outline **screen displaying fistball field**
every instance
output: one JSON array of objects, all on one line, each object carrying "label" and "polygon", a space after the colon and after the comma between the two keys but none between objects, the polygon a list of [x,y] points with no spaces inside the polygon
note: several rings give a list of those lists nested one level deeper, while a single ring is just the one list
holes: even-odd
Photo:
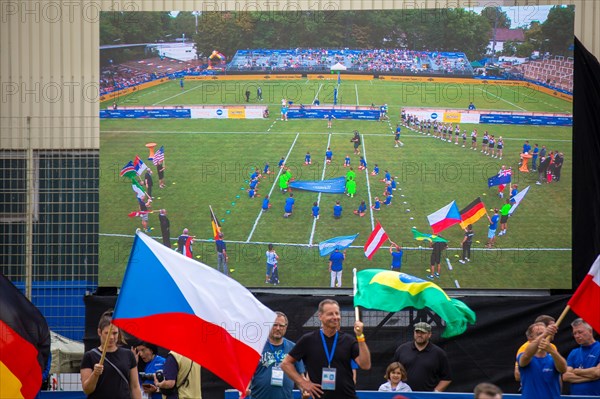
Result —
[{"label": "screen displaying fistball field", "polygon": [[[319,244],[327,241],[346,245],[341,287],[352,287],[352,269],[390,268],[396,245],[402,249],[401,271],[447,288],[518,289],[571,288],[571,261],[573,6],[530,6],[463,9],[277,12],[245,11],[106,13],[101,18],[101,146],[100,285],[120,286],[137,229],[209,266],[217,268],[214,224],[218,225],[227,246],[229,275],[246,286],[330,287],[329,255],[320,256]],[[389,236],[369,260],[365,255],[365,244],[379,224]],[[267,276],[266,263],[269,243],[278,255],[278,282]]]}]

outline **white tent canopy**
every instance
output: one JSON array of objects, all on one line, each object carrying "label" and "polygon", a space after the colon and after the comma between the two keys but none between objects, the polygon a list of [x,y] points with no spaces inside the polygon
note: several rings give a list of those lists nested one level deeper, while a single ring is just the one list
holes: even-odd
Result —
[{"label": "white tent canopy", "polygon": [[51,352],[52,356],[51,369],[51,373],[79,373],[84,351],[84,344],[70,339],[51,331]]},{"label": "white tent canopy", "polygon": [[339,62],[329,68],[331,69],[329,70],[334,71],[343,71],[347,70],[347,67],[346,67]]}]

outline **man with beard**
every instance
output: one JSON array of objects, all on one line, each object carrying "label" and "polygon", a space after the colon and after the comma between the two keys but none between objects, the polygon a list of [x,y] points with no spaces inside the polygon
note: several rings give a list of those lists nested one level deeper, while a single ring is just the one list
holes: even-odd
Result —
[{"label": "man with beard", "polygon": [[393,361],[399,362],[405,366],[408,377],[406,383],[415,391],[444,392],[451,382],[451,377],[449,363],[445,351],[430,341],[432,335],[431,330],[431,325],[425,322],[420,322],[415,324],[414,329],[414,341],[405,343],[399,346],[394,355]]}]

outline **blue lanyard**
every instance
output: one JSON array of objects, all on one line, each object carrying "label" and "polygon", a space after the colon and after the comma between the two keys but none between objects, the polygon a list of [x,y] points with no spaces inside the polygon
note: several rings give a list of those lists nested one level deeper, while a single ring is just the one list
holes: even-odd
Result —
[{"label": "blue lanyard", "polygon": [[[271,343],[271,342],[267,340],[267,342],[270,348],[274,358],[276,362],[276,366],[281,363],[283,359],[281,358],[278,359],[277,354],[276,356],[275,348]],[[280,346],[282,345],[277,345]]]},{"label": "blue lanyard", "polygon": [[321,336],[324,349],[328,363],[328,367],[331,367],[331,362],[334,356],[338,338],[338,332],[336,332],[333,343],[331,353],[329,351],[326,343],[324,334],[322,330],[320,330],[320,334]]}]

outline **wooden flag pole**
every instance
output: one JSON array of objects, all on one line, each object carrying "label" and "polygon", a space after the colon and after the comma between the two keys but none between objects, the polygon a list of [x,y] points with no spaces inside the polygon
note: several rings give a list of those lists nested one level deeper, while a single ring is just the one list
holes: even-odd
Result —
[{"label": "wooden flag pole", "polygon": [[[357,277],[356,272],[357,274],[357,269],[355,268],[353,268],[353,296],[356,296],[357,288]],[[358,321],[360,320],[359,309],[356,305],[355,307],[355,320]]]},{"label": "wooden flag pole", "polygon": [[109,326],[108,334],[104,343],[102,350],[101,358],[99,362],[99,364],[103,365],[106,353],[107,347],[108,342],[110,338],[112,331],[113,325],[112,322]]},{"label": "wooden flag pole", "polygon": [[567,304],[565,308],[555,323],[556,327],[558,328],[561,323],[566,316],[567,314],[570,310],[570,306],[568,305]]}]

